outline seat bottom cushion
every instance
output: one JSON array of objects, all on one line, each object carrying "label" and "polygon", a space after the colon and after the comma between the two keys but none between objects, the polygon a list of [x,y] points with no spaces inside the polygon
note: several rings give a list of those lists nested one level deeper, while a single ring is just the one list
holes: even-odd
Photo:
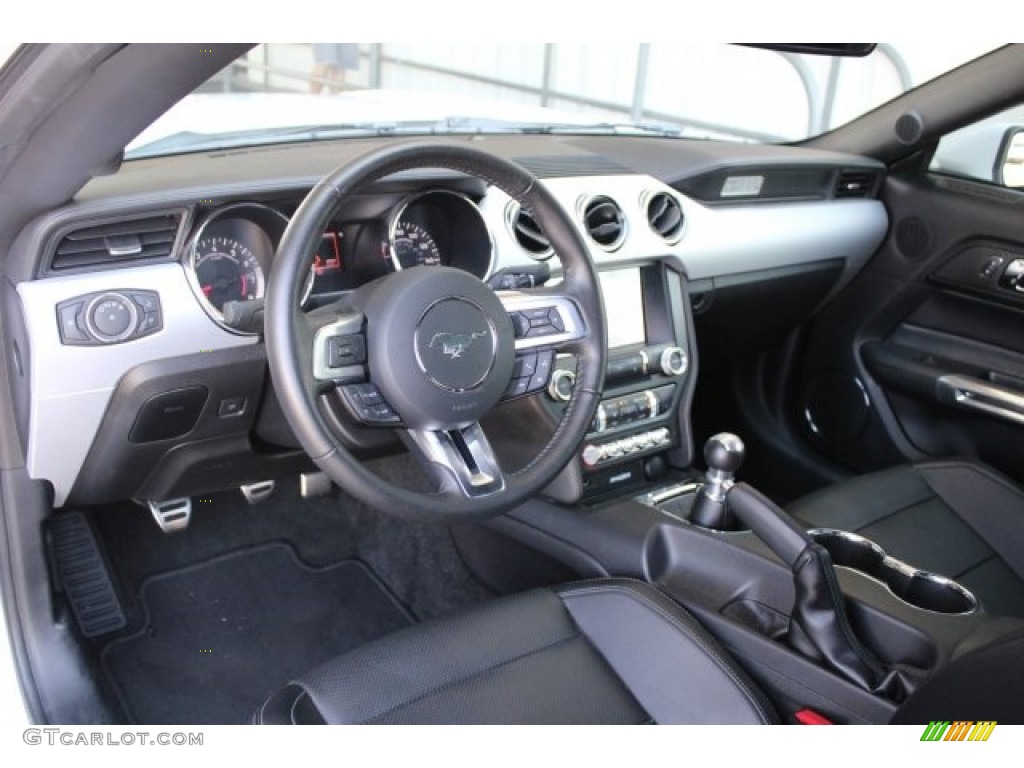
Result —
[{"label": "seat bottom cushion", "polygon": [[776,719],[769,703],[753,684],[688,613],[649,585],[623,580],[599,580],[552,590],[539,590],[487,603],[463,614],[410,627],[340,657],[298,679],[266,703],[256,716],[256,723],[381,723],[521,724],[762,723]]},{"label": "seat bottom cushion", "polygon": [[946,461],[899,467],[855,478],[823,489],[792,504],[787,511],[810,527],[834,528],[854,532],[876,542],[892,556],[915,567],[950,577],[974,592],[988,614],[1024,616],[1024,493],[1013,483],[987,467],[964,461]]}]

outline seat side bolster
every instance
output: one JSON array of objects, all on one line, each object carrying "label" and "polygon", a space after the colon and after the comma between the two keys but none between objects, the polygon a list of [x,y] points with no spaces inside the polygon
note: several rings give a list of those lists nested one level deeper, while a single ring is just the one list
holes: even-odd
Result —
[{"label": "seat side bolster", "polygon": [[589,641],[604,658],[641,705],[657,723],[720,724],[756,724],[776,722],[777,717],[771,705],[754,684],[721,647],[687,612],[648,584],[626,580],[601,580],[564,587],[558,593],[572,617]]}]

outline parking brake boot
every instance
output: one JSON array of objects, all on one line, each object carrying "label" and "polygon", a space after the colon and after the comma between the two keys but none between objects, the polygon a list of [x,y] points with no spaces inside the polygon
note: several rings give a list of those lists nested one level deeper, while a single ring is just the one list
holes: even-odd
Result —
[{"label": "parking brake boot", "polygon": [[807,657],[814,659],[865,690],[898,701],[906,697],[908,682],[901,669],[890,670],[862,645],[854,633],[845,612],[842,594],[829,553],[808,535],[803,527],[764,496],[746,484],[733,485],[727,495],[731,511],[744,523],[792,570],[795,595],[787,639],[790,645]]}]

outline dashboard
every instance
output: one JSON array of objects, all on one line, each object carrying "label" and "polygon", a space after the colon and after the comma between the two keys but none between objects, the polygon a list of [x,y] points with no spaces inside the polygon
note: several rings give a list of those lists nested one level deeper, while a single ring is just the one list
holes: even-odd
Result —
[{"label": "dashboard", "polygon": [[[8,263],[7,288],[16,292],[16,315],[8,319],[17,341],[14,395],[30,474],[53,485],[55,506],[132,498],[157,500],[252,480],[298,465],[270,384],[260,334],[238,319],[264,295],[277,245],[306,192],[336,165],[371,148],[373,140],[290,145],[132,161],[110,176],[93,179],[72,202],[31,223],[17,240]],[[888,227],[884,207],[874,198],[883,170],[871,160],[806,150],[636,138],[598,139],[536,136],[467,138],[530,169],[573,216],[601,273],[612,364],[627,370],[642,351],[644,377],[631,381],[610,368],[608,398],[630,409],[629,398],[684,374],[651,363],[669,347],[682,349],[696,371],[689,302],[710,295],[724,308],[737,286],[776,286],[809,274],[824,276],[802,300],[814,307],[853,276],[879,245]],[[559,279],[559,263],[533,217],[501,190],[481,180],[440,170],[399,173],[355,192],[326,225],[298,300],[311,310],[390,272],[446,265],[464,270],[499,290],[520,290]],[[672,426],[687,418],[685,398],[677,397],[661,412],[678,449],[687,436]],[[377,450],[387,441],[382,430],[345,431],[357,449]],[[560,402],[556,389],[536,397],[555,416]],[[657,307],[674,285],[684,292],[672,308]],[[571,372],[571,362],[558,357],[552,369]],[[740,321],[756,333],[750,312]]]}]

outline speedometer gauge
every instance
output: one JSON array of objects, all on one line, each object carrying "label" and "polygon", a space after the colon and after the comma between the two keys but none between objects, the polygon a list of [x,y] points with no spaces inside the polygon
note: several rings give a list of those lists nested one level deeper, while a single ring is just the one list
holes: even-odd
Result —
[{"label": "speedometer gauge", "polygon": [[440,250],[434,239],[425,228],[417,224],[399,220],[396,225],[391,236],[390,248],[392,257],[396,270],[405,269],[417,266],[434,266],[442,264]]},{"label": "speedometer gauge", "polygon": [[262,268],[253,253],[245,246],[233,239],[226,237],[205,237],[196,244],[194,265],[196,276],[203,294],[209,303],[220,312],[226,302],[257,299],[264,296],[264,276]]}]

